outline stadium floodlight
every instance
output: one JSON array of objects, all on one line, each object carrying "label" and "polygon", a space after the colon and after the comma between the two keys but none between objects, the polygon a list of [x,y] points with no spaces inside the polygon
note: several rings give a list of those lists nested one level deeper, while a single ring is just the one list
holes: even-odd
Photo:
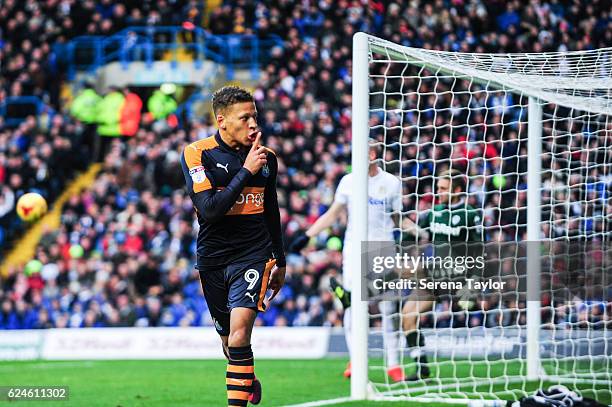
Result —
[{"label": "stadium floodlight", "polygon": [[[479,234],[487,242],[535,242],[517,250],[509,263],[499,262],[499,276],[516,272],[517,259],[524,260],[527,285],[516,284],[511,301],[486,302],[481,296],[477,308],[443,309],[437,303],[420,317],[432,375],[411,382],[393,383],[385,376],[384,343],[375,304],[356,300],[365,290],[361,272],[365,256],[353,258],[353,285],[351,398],[356,399],[403,399],[457,403],[472,402],[495,405],[506,399],[516,399],[552,384],[564,384],[604,403],[612,403],[612,285],[610,251],[606,249],[612,235],[612,48],[583,51],[509,54],[483,54],[435,51],[402,46],[360,32],[353,37],[352,166],[356,179],[355,199],[356,239],[367,241],[368,191],[368,138],[377,139],[384,153],[379,165],[402,180],[404,209],[396,216],[416,222],[434,204],[437,177],[442,170],[459,169],[466,178],[465,200],[481,214]],[[577,293],[564,286],[563,297],[559,296],[560,263],[579,265],[581,290]],[[405,343],[401,361],[407,373],[415,366]],[[397,231],[402,241],[417,240],[404,228]],[[405,334],[398,323],[398,338],[403,341]],[[401,319],[401,303],[396,318]],[[456,321],[465,318],[463,327]],[[572,255],[580,255],[573,264]]]}]

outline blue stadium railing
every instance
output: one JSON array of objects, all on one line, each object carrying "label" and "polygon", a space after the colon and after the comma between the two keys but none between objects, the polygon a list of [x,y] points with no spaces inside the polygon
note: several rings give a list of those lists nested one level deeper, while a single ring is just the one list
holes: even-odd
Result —
[{"label": "blue stadium railing", "polygon": [[3,125],[9,127],[16,127],[29,116],[34,116],[38,120],[43,112],[47,110],[51,116],[56,113],[37,96],[12,96],[4,99],[0,104],[0,116],[3,120]]},{"label": "blue stadium railing", "polygon": [[119,61],[126,69],[131,62],[138,61],[145,62],[148,67],[155,61],[161,60],[163,55],[171,50],[173,57],[170,64],[177,66],[179,48],[185,49],[192,54],[195,67],[199,68],[204,60],[210,60],[226,66],[227,79],[233,79],[234,69],[249,69],[253,78],[257,79],[260,64],[268,58],[272,48],[284,45],[279,36],[269,36],[263,39],[253,35],[214,35],[197,26],[192,30],[187,30],[182,27],[170,26],[135,26],[126,28],[111,36],[79,36],[68,42],[54,45],[56,62],[66,68],[69,80],[73,80],[77,71],[93,72],[100,67],[110,62]]}]

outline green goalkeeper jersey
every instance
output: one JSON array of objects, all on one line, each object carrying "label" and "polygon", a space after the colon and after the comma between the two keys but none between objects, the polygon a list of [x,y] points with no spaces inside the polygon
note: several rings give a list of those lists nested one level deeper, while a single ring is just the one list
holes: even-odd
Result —
[{"label": "green goalkeeper jersey", "polygon": [[481,235],[481,216],[479,211],[463,201],[453,205],[449,206],[442,204],[435,205],[434,208],[419,220],[419,227],[428,231],[430,236],[430,241],[435,243],[452,242],[477,242],[482,240]]},{"label": "green goalkeeper jersey", "polygon": [[[481,216],[479,211],[462,201],[453,205],[439,204],[419,219],[419,227],[429,233],[429,239],[433,244],[432,253],[437,257],[446,259],[450,258],[454,260],[449,264],[435,265],[424,270],[430,282],[451,281],[465,281],[465,278],[479,278],[483,270],[472,267],[460,269],[456,266],[456,262],[463,258],[461,265],[468,256],[475,259],[483,254],[482,248],[479,242],[482,242]],[[453,290],[433,289],[435,295],[449,294],[453,295],[458,294]]]}]

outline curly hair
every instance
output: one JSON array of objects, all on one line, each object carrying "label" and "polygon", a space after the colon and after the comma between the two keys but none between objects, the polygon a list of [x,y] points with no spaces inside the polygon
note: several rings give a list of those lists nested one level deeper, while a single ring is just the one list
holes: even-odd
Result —
[{"label": "curly hair", "polygon": [[214,114],[216,115],[224,112],[226,108],[238,103],[249,102],[253,102],[254,100],[252,95],[246,90],[237,86],[225,86],[215,92],[212,97],[212,106]]}]

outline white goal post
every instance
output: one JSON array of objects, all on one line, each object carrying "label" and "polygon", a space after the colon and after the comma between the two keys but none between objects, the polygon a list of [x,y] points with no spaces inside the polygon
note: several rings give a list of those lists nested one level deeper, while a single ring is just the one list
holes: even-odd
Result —
[{"label": "white goal post", "polygon": [[[482,310],[465,311],[465,326],[454,325],[454,311],[435,307],[424,316],[425,349],[433,367],[431,377],[410,383],[393,383],[386,375],[386,352],[381,325],[382,313],[374,311],[376,303],[361,300],[365,289],[362,274],[365,256],[351,258],[352,282],[351,399],[405,400],[500,405],[500,401],[514,399],[533,394],[533,389],[562,383],[587,395],[612,404],[612,318],[610,274],[612,260],[605,248],[612,235],[612,48],[574,52],[507,54],[475,54],[444,52],[406,47],[359,32],[353,36],[352,131],[352,169],[355,179],[353,215],[356,241],[368,241],[368,140],[375,139],[383,152],[378,165],[402,180],[403,189],[398,238],[406,240],[407,232],[401,228],[404,217],[416,222],[435,202],[436,176],[444,169],[462,169],[467,179],[466,201],[483,215],[478,231],[486,241],[540,242],[526,247],[526,289],[516,289],[516,301],[505,304],[481,301]],[[566,302],[546,301],[559,290],[555,274],[558,249],[571,256],[573,250],[551,245],[580,242],[586,262],[595,257],[583,282],[589,295],[574,295]],[[394,315],[401,368],[408,372],[414,366],[401,329],[401,299]],[[541,242],[550,242],[549,251],[542,250]],[[442,313],[451,317],[442,328]],[[551,286],[551,293],[540,289]]]}]

